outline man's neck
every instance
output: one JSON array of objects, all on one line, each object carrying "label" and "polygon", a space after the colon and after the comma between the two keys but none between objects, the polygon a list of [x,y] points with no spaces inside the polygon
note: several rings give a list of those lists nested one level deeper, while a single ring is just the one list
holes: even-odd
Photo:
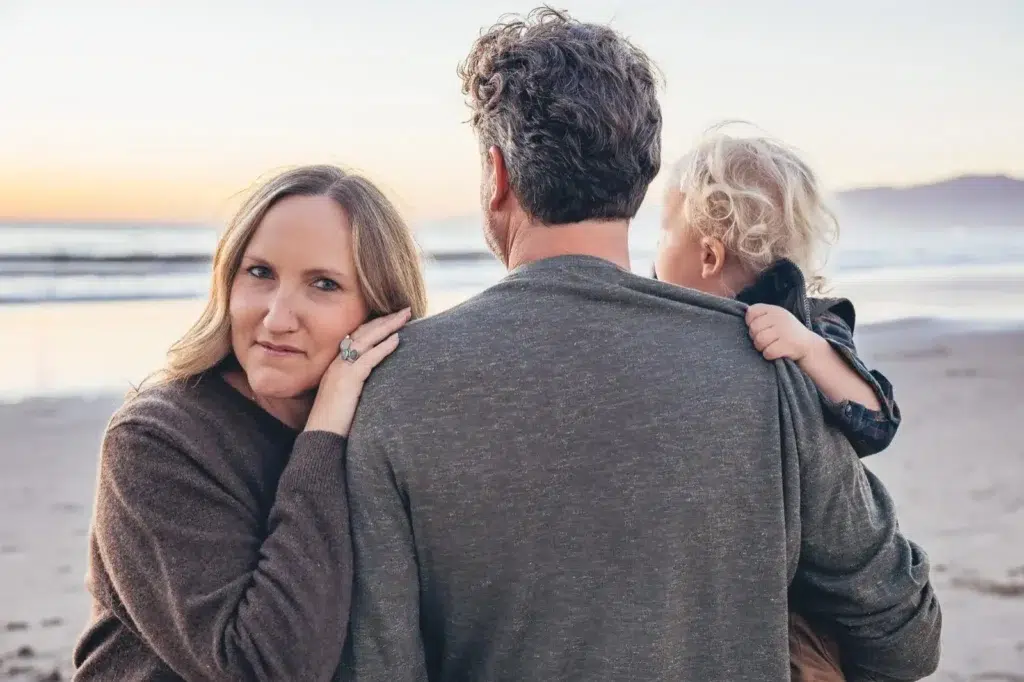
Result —
[{"label": "man's neck", "polygon": [[580,223],[552,226],[522,224],[510,229],[507,267],[510,271],[525,264],[557,256],[576,255],[590,256],[609,261],[626,270],[630,269],[628,242],[628,221],[586,221]]}]

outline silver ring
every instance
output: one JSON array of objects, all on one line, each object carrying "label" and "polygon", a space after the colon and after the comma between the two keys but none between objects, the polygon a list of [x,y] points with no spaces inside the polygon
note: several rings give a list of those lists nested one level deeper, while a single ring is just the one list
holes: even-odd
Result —
[{"label": "silver ring", "polygon": [[340,348],[342,360],[352,363],[358,359],[360,355],[359,351],[352,347],[353,340],[352,340],[351,336],[346,336],[341,343]]}]

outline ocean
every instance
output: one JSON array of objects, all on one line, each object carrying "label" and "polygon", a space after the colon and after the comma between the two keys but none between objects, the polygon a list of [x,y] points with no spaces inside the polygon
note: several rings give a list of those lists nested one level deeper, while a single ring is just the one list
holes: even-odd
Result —
[{"label": "ocean", "polygon": [[[187,299],[205,296],[209,286],[210,258],[217,240],[217,228],[160,224],[120,224],[0,223],[0,304],[76,301],[167,299]],[[867,229],[845,229],[828,262],[830,276],[881,279],[898,270],[903,278],[917,272],[932,278],[964,272],[1005,271],[1006,267],[1024,267],[1024,227]],[[473,292],[497,281],[504,274],[500,265],[487,251],[480,231],[461,226],[446,230],[443,225],[415,231],[424,256],[424,268],[429,291]],[[639,273],[650,273],[658,227],[651,220],[635,222],[631,230],[632,268]]]},{"label": "ocean", "polygon": [[[82,395],[125,390],[162,364],[167,348],[187,330],[201,310],[209,285],[209,258],[218,236],[215,228],[172,225],[44,224],[24,225],[0,224],[0,403],[44,395]],[[1024,325],[1024,228],[991,228],[977,229],[845,229],[828,265],[837,294],[849,296],[856,304],[858,326],[886,323],[913,324],[915,318],[945,319],[956,325]],[[486,249],[480,229],[458,222],[419,230],[415,234],[424,254],[430,312],[441,311],[499,280],[505,272]],[[637,220],[631,231],[632,268],[639,274],[649,274],[658,234],[656,222]]]}]

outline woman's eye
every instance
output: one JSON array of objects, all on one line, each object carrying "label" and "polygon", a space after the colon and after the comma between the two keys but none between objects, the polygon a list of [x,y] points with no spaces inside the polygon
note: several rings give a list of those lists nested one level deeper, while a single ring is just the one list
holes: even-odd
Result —
[{"label": "woman's eye", "polygon": [[270,269],[265,266],[259,265],[253,265],[246,269],[247,273],[254,277],[262,279],[268,278],[272,275]]},{"label": "woman's eye", "polygon": [[340,285],[333,280],[326,278],[321,278],[314,282],[313,286],[324,291],[334,291],[340,289]]}]

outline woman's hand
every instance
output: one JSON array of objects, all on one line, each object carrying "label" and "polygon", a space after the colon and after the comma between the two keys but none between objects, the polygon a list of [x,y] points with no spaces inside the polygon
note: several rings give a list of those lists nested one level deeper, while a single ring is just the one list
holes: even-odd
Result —
[{"label": "woman's hand", "polygon": [[347,437],[364,383],[373,369],[397,347],[399,340],[396,332],[410,319],[411,309],[407,309],[373,320],[362,325],[350,335],[351,347],[358,355],[354,360],[345,358],[342,352],[331,363],[321,380],[315,400],[305,426],[306,431],[328,431]]}]

